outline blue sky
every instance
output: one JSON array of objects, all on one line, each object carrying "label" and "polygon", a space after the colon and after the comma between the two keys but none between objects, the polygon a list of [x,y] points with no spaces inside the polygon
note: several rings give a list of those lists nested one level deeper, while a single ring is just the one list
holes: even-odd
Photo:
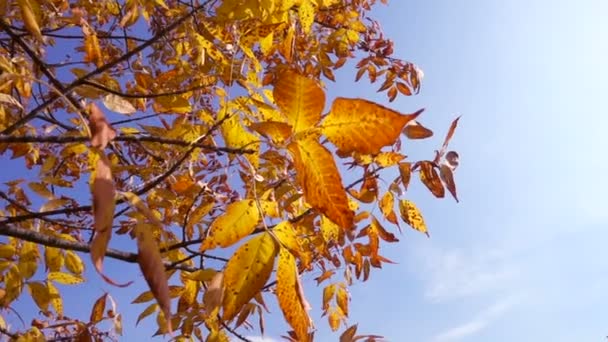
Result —
[{"label": "blue sky", "polygon": [[[461,163],[456,175],[460,204],[449,198],[437,200],[415,180],[407,196],[416,202],[426,218],[432,239],[408,229],[398,244],[383,247],[383,255],[399,263],[372,273],[371,279],[350,289],[353,296],[351,322],[359,322],[359,332],[384,335],[389,341],[602,341],[608,333],[605,308],[608,303],[608,261],[604,247],[608,237],[608,210],[606,202],[608,164],[601,147],[608,146],[601,132],[608,123],[604,90],[608,74],[606,59],[608,55],[608,3],[599,0],[565,1],[412,0],[391,2],[388,7],[378,6],[374,15],[382,21],[386,34],[395,40],[396,55],[416,63],[425,71],[420,96],[399,98],[388,106],[407,113],[425,107],[421,121],[436,132],[436,137],[427,141],[403,144],[407,154],[414,159],[429,158],[455,116],[463,115],[451,146],[460,153]],[[88,315],[93,300],[109,289],[125,318],[125,340],[146,339],[156,330],[153,317],[134,328],[135,317],[147,306],[127,304],[146,287],[134,264],[126,267],[107,259],[108,274],[120,281],[135,279],[138,284],[124,291],[107,286],[92,272],[93,284],[73,292],[62,286],[72,316]],[[336,96],[365,97],[388,105],[386,97],[364,81],[353,85],[353,69],[338,72],[338,84],[329,85],[328,101]],[[304,280],[321,341],[338,339],[328,331],[326,320],[320,318],[321,294],[310,277]],[[286,330],[275,307],[273,316],[266,317],[270,339],[277,339]],[[89,301],[83,306],[80,294],[86,294]],[[81,255],[90,267],[88,255]]]}]

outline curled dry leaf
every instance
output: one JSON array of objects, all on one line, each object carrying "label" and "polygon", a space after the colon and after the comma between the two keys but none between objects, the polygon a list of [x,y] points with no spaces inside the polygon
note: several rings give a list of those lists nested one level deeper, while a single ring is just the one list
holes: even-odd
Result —
[{"label": "curled dry leaf", "polygon": [[111,140],[113,140],[116,136],[116,131],[111,127],[104,114],[94,103],[89,105],[89,110],[90,114],[89,119],[89,124],[91,131],[92,136],[91,140],[91,144],[93,147],[97,147],[103,150]]},{"label": "curled dry leaf", "polygon": [[92,175],[93,179],[92,186],[94,229],[95,233],[91,245],[91,258],[96,270],[105,281],[113,285],[121,287],[127,286],[131,283],[120,284],[107,277],[103,272],[103,261],[111,236],[111,231],[115,206],[115,185],[113,179],[109,160],[103,153],[99,153],[99,157]]},{"label": "curled dry leaf", "polygon": [[152,233],[152,227],[148,224],[141,223],[136,226],[135,230],[137,241],[138,251],[137,260],[144,277],[156,299],[164,315],[166,323],[166,330],[170,333],[172,332],[170,306],[170,298],[168,282],[158,245]]}]

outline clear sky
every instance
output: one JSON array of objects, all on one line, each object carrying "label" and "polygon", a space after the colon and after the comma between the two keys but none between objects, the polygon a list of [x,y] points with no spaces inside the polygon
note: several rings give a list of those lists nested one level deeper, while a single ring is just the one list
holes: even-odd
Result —
[{"label": "clear sky", "polygon": [[[420,95],[408,98],[400,96],[392,105],[364,80],[353,85],[354,73],[351,68],[338,73],[338,84],[330,84],[328,100],[341,96],[369,98],[406,113],[425,107],[421,121],[437,133],[430,141],[404,143],[405,152],[414,159],[429,158],[439,146],[450,122],[459,114],[463,115],[451,146],[461,154],[461,164],[455,175],[461,204],[449,198],[437,200],[415,180],[407,196],[417,202],[429,226],[431,238],[407,229],[398,244],[383,247],[382,254],[398,263],[373,272],[370,281],[352,287],[351,322],[359,322],[359,332],[384,335],[389,341],[603,341],[608,333],[606,314],[608,299],[608,258],[604,246],[608,240],[608,206],[606,202],[608,163],[602,147],[608,144],[602,133],[608,123],[605,87],[608,80],[608,3],[604,0],[563,1],[559,0],[515,0],[499,1],[477,0],[393,0],[388,7],[379,6],[374,14],[381,20],[387,36],[394,38],[397,56],[419,64],[425,74]],[[109,287],[92,272],[87,272],[95,281],[77,291],[62,286],[67,308],[75,316],[87,316],[94,299],[108,289],[119,302],[119,310],[125,317],[125,340],[147,340],[156,329],[153,316],[134,328],[135,319],[146,306],[128,304],[146,286],[135,265],[121,266],[106,258],[107,273],[118,280],[135,280],[138,284],[126,291]],[[330,335],[325,318],[320,318],[321,291],[309,277],[305,285],[318,329],[317,341],[335,341],[339,335]],[[275,307],[273,316],[266,316],[270,340],[278,340],[285,328]],[[83,304],[80,295],[86,293],[88,302]],[[89,256],[82,255],[90,270]]]}]

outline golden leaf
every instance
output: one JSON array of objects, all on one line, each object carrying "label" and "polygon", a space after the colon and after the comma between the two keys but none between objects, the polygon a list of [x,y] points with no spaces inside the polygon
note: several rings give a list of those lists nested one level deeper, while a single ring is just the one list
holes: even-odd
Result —
[{"label": "golden leaf", "polygon": [[347,290],[343,287],[345,286],[341,286],[337,289],[336,296],[336,304],[337,302],[339,308],[341,309],[345,316],[348,316],[349,308],[348,309],[349,296]]},{"label": "golden leaf", "polygon": [[272,236],[267,233],[263,233],[245,243],[235,252],[226,265],[224,272],[224,277],[223,282],[224,286],[223,311],[222,319],[228,321],[235,317],[244,305],[250,301],[262,288],[266,283],[272,271],[274,264],[274,260],[278,251],[278,247]]},{"label": "golden leaf", "polygon": [[63,303],[62,299],[58,290],[53,284],[51,281],[46,281],[46,285],[48,289],[50,300],[50,302],[55,311],[59,317],[63,316]]},{"label": "golden leaf", "polygon": [[159,307],[157,303],[151,303],[138,317],[136,323],[136,325],[143,319],[148,316],[155,312],[158,308]]},{"label": "golden leaf", "polygon": [[40,6],[38,1],[26,0],[18,0],[17,2],[21,11],[22,18],[26,28],[40,43],[43,39],[39,25],[37,20],[38,20],[34,6]]},{"label": "golden leaf", "polygon": [[51,200],[55,197],[54,196],[52,192],[48,190],[47,186],[45,184],[36,182],[33,182],[28,184],[29,188],[37,194],[42,197],[46,199]]},{"label": "golden leaf", "polygon": [[247,154],[246,157],[256,169],[259,162],[259,156],[257,152],[259,149],[259,139],[253,134],[245,129],[241,123],[240,118],[233,113],[230,118],[226,119],[221,126],[221,132],[227,146],[236,149],[249,149],[256,150],[256,153],[252,154]]},{"label": "golden leaf", "polygon": [[53,247],[45,246],[45,263],[48,270],[52,272],[56,272],[60,270],[64,263],[64,256],[61,249]]},{"label": "golden leaf", "polygon": [[389,191],[387,191],[378,204],[381,211],[385,218],[390,222],[394,224],[398,225],[397,217],[394,210],[394,199],[393,194]]},{"label": "golden leaf", "polygon": [[298,274],[295,259],[291,253],[285,249],[281,249],[280,252],[277,271],[277,282],[276,295],[280,306],[286,320],[294,330],[297,336],[299,341],[304,341],[308,340],[308,331],[311,326],[311,321],[300,293],[298,282]]},{"label": "golden leaf", "polygon": [[308,203],[314,208],[318,210],[342,228],[347,229],[352,228],[354,215],[348,206],[348,202],[341,178],[331,153],[314,139],[311,137],[291,143],[288,148],[294,158],[294,162],[297,173],[297,179],[303,189],[304,195]]},{"label": "golden leaf", "polygon": [[389,167],[395,165],[403,159],[405,158],[405,156],[399,153],[395,152],[381,152],[381,153],[377,155],[374,159],[374,160],[379,166],[384,167]]},{"label": "golden leaf", "polygon": [[431,130],[423,126],[415,120],[410,121],[405,127],[403,131],[406,136],[410,139],[425,139],[430,137],[434,134]]},{"label": "golden leaf", "polygon": [[248,127],[260,134],[269,138],[276,144],[280,144],[287,140],[291,136],[292,132],[292,128],[289,124],[281,122],[269,121],[264,122],[254,123]]},{"label": "golden leaf", "polygon": [[129,101],[122,97],[114,94],[108,94],[103,98],[103,103],[108,109],[117,113],[124,114],[132,114],[136,112],[136,109]]},{"label": "golden leaf", "polygon": [[166,330],[170,333],[172,332],[170,306],[170,299],[168,282],[161,256],[157,243],[152,233],[151,226],[147,224],[138,224],[135,229],[137,240],[138,251],[137,260],[144,277],[156,299],[164,315],[166,322]]},{"label": "golden leaf", "polygon": [[71,272],[77,275],[81,275],[83,273],[84,269],[84,265],[81,259],[75,252],[71,251],[67,250],[69,251],[66,251],[65,260],[66,268]]},{"label": "golden leaf", "polygon": [[308,34],[309,33],[314,22],[316,8],[315,7],[311,0],[302,0],[298,9],[298,14],[304,34]]},{"label": "golden leaf", "polygon": [[407,191],[411,177],[411,163],[407,162],[402,162],[404,163],[399,163],[399,169],[401,181],[405,190]]},{"label": "golden leaf", "polygon": [[92,308],[90,316],[90,322],[92,323],[96,323],[102,320],[104,313],[106,304],[107,292],[100,297],[96,300]]},{"label": "golden leaf", "polygon": [[358,152],[362,154],[378,154],[381,148],[394,143],[405,125],[419,115],[422,110],[412,114],[404,115],[383,106],[366,100],[360,99],[336,98],[329,114],[322,124],[322,131],[333,144],[343,153]]},{"label": "golden leaf", "polygon": [[295,229],[292,223],[288,221],[282,221],[272,230],[274,234],[278,239],[282,245],[296,255],[301,252],[301,248],[296,234]]},{"label": "golden leaf", "polygon": [[254,199],[248,199],[232,203],[227,206],[225,213],[213,221],[209,229],[209,234],[199,248],[203,251],[217,247],[227,247],[237,242],[252,233],[260,220],[260,214]]},{"label": "golden leaf", "polygon": [[273,95],[275,101],[280,110],[288,119],[289,124],[293,127],[294,132],[299,132],[314,127],[320,120],[322,111],[325,105],[325,94],[323,90],[316,81],[306,77],[292,70],[285,70],[279,73],[278,78],[274,86]]},{"label": "golden leaf", "polygon": [[40,282],[27,282],[28,289],[33,299],[36,304],[42,311],[46,311],[50,302],[50,295],[48,289],[46,285]]},{"label": "golden leaf", "polygon": [[47,277],[48,280],[54,281],[61,284],[72,285],[79,284],[84,282],[84,279],[82,277],[62,272],[50,272]]},{"label": "golden leaf", "polygon": [[419,210],[414,203],[408,200],[401,200],[399,203],[401,218],[409,225],[414,229],[419,231],[429,236],[426,225],[422,216]]}]

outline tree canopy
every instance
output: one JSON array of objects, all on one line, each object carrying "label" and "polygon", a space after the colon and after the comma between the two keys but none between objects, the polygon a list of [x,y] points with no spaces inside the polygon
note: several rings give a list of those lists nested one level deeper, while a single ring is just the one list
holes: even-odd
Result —
[{"label": "tree canopy", "polygon": [[[239,331],[248,328],[264,331],[265,297],[276,296],[285,321],[293,328],[285,336],[294,341],[312,340],[314,331],[307,300],[320,301],[331,330],[342,330],[340,341],[375,340],[375,335],[357,335],[356,326],[349,323],[349,284],[368,280],[373,269],[392,262],[381,255],[381,245],[399,241],[393,232],[404,223],[428,235],[423,216],[406,192],[413,174],[438,198],[445,197],[445,188],[457,200],[453,172],[458,164],[458,153],[446,149],[459,119],[453,121],[441,146],[425,160],[413,161],[402,153],[402,145],[434,134],[421,124],[422,110],[407,114],[363,98],[327,98],[326,91],[335,81],[334,70],[344,67],[356,70],[355,79],[377,84],[389,101],[419,92],[422,73],[415,65],[393,56],[393,41],[383,35],[379,22],[370,17],[375,0],[0,0],[0,151],[2,164],[0,194],[0,332],[17,340],[101,340],[122,334],[122,317],[111,294],[135,280],[104,266],[104,258],[138,265],[150,290],[135,296],[133,303],[145,303],[138,321],[155,314],[160,334],[169,334],[177,340],[227,341],[230,336],[246,340]],[[110,291],[96,298],[82,298],[91,308],[90,317],[71,317],[63,304],[65,286],[102,281],[109,284]],[[12,303],[21,298],[31,298],[41,312],[15,312]],[[305,293],[300,278],[304,274],[317,274],[318,293]],[[26,329],[13,328],[5,322],[9,314],[32,324]],[[111,330],[101,329],[101,322],[112,322]],[[248,319],[257,316],[255,329]],[[349,183],[342,179],[348,170]]]}]

